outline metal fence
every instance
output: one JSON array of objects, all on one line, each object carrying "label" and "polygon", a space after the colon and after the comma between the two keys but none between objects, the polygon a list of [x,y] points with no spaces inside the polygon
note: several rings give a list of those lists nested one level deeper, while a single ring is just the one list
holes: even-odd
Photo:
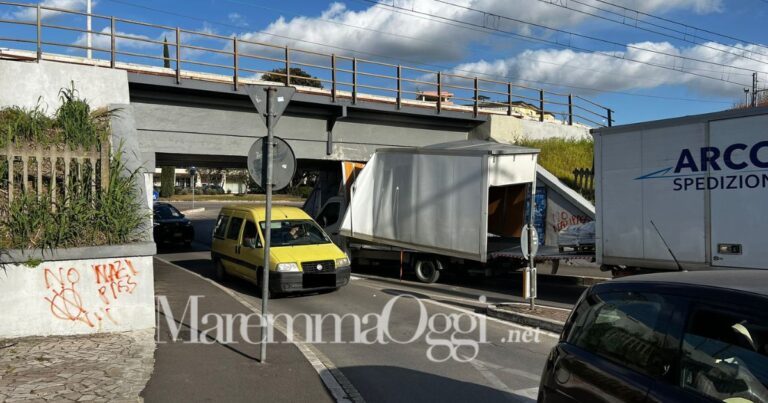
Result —
[{"label": "metal fence", "polygon": [[4,171],[2,191],[6,192],[6,197],[9,204],[18,193],[33,193],[39,197],[45,194],[49,195],[52,202],[56,204],[58,199],[65,203],[71,191],[78,191],[82,192],[92,199],[96,196],[97,192],[106,190],[109,183],[109,160],[108,147],[86,149],[81,147],[74,150],[66,149],[61,150],[55,147],[45,148],[39,146],[28,146],[8,145],[0,149],[0,156],[4,162],[0,168]]},{"label": "metal fence", "polygon": [[[391,103],[398,109],[404,104],[434,108],[439,115],[443,110],[462,111],[476,115],[483,114],[523,115],[540,121],[551,120],[570,125],[577,123],[593,126],[612,126],[612,110],[577,95],[557,93],[501,81],[381,62],[377,61],[275,45],[242,37],[231,37],[144,22],[38,5],[0,1],[0,7],[17,10],[16,14],[0,12],[0,27],[9,25],[16,28],[0,31],[0,43],[13,43],[30,51],[31,58],[95,64],[142,73],[174,76],[178,84],[185,78],[230,82],[237,91],[241,85],[258,81],[266,74],[285,84],[293,85],[300,79],[318,89],[316,93],[328,95],[335,103],[341,97],[356,103],[360,99]],[[61,16],[80,18],[90,17],[100,29],[85,29],[86,24],[63,24]],[[293,73],[296,68],[312,72],[312,77],[298,77]],[[71,56],[75,52],[88,52],[88,61]],[[59,38],[73,33],[79,35],[78,40],[64,41]],[[89,47],[82,39],[89,36],[94,41]]]},{"label": "metal fence", "polygon": [[578,168],[573,170],[575,189],[583,195],[591,200],[594,200],[594,193],[595,189],[594,184],[594,169],[586,168]]}]

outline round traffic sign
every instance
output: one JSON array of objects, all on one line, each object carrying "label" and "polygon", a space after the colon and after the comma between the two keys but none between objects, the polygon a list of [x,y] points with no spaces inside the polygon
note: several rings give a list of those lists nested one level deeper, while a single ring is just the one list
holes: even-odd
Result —
[{"label": "round traffic sign", "polygon": [[[273,137],[273,147],[272,151],[273,161],[272,178],[273,190],[279,190],[288,186],[296,171],[296,161],[294,152],[288,143],[284,140],[278,137]],[[266,168],[265,160],[266,154],[266,136],[256,140],[250,148],[247,159],[247,164],[249,173],[255,182],[263,189],[264,187],[264,171]]]},{"label": "round traffic sign", "polygon": [[[522,228],[520,240],[521,248],[524,259],[529,259],[529,227],[526,223]],[[535,228],[531,228],[532,238],[530,241],[530,250],[531,258],[535,257],[539,247],[538,236],[537,232]]]}]

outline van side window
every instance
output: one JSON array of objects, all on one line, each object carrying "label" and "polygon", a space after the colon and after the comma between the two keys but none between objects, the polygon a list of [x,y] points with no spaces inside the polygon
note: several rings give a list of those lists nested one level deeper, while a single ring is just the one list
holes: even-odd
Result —
[{"label": "van side window", "polygon": [[238,240],[239,235],[242,224],[244,220],[238,217],[231,217],[230,222],[227,233],[227,239],[234,240]]},{"label": "van side window", "polygon": [[224,239],[225,234],[228,221],[229,221],[229,217],[221,214],[218,217],[214,231],[214,238]]},{"label": "van side window", "polygon": [[339,220],[340,208],[340,203],[336,202],[332,203],[329,203],[323,210],[315,221],[323,227],[326,227],[335,224]]},{"label": "van side window", "polygon": [[248,247],[256,248],[260,248],[262,247],[255,223],[251,221],[246,221],[245,226],[243,232],[242,240],[241,244]]},{"label": "van side window", "polygon": [[585,311],[584,307],[577,308],[578,315],[568,336],[568,342],[593,353],[645,374],[655,376],[664,374],[673,360],[673,351],[663,348],[666,327],[665,314],[673,309],[660,295],[629,292],[615,292],[588,296],[581,304],[588,304],[589,309]]},{"label": "van side window", "polygon": [[720,309],[701,306],[695,308],[689,318],[683,337],[680,370],[680,386],[720,401],[737,401],[768,402],[768,318],[741,314],[730,309]]}]

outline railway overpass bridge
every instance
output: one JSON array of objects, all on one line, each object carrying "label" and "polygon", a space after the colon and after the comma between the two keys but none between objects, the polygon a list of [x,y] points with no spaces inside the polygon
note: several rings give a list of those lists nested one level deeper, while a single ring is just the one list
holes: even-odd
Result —
[{"label": "railway overpass bridge", "polygon": [[[253,141],[267,132],[243,87],[249,85],[295,85],[297,92],[277,126],[276,134],[289,142],[298,158],[299,169],[339,170],[338,161],[367,161],[378,147],[422,146],[465,139],[488,139],[512,143],[516,138],[589,137],[589,128],[612,123],[611,110],[578,96],[548,92],[486,77],[468,76],[311,51],[130,20],[91,14],[95,24],[107,27],[86,32],[79,24],[85,13],[49,7],[0,1],[0,11],[34,9],[35,21],[0,19],[0,106],[42,107],[51,114],[59,105],[59,89],[72,86],[95,108],[106,107],[115,111],[111,121],[114,146],[121,146],[130,160],[128,169],[143,169],[149,177],[158,166],[234,168],[246,168],[246,155]],[[556,191],[546,196],[555,216],[566,209],[569,216],[593,216],[592,205],[550,176],[539,174],[541,181]],[[68,42],[62,32],[78,35],[91,34],[95,39],[90,49],[74,39]],[[305,69],[312,75],[297,81],[295,69]],[[55,24],[44,17],[56,14]],[[152,180],[145,176],[146,190]],[[0,13],[11,16],[23,13]]]},{"label": "railway overpass bridge", "polygon": [[[180,28],[37,5],[0,1],[0,11],[9,18],[0,20],[0,106],[17,105],[34,108],[40,100],[51,112],[57,106],[59,89],[74,84],[80,95],[97,107],[107,106],[118,110],[119,122],[113,123],[120,137],[136,146],[146,169],[164,165],[185,166],[245,167],[245,157],[253,139],[265,135],[265,130],[242,86],[257,84],[283,85],[262,80],[268,78],[297,85],[297,93],[277,127],[277,134],[289,141],[302,165],[344,160],[367,160],[377,147],[418,146],[471,138],[506,140],[522,137],[586,137],[590,126],[611,125],[611,110],[578,96],[552,93],[486,77],[466,76],[333,54],[326,54]],[[91,16],[94,28],[87,32],[81,24],[84,16]],[[309,79],[297,80],[296,69],[303,69],[312,74]],[[94,37],[91,45],[72,39],[73,35]],[[18,19],[13,15],[36,15],[34,21]]]}]

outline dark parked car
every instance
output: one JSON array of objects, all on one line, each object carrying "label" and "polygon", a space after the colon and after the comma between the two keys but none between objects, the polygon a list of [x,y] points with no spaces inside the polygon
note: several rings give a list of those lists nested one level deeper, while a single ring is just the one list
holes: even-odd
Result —
[{"label": "dark parked car", "polygon": [[154,225],[153,232],[155,243],[182,243],[189,246],[194,238],[194,228],[190,220],[186,218],[180,211],[170,204],[158,202],[154,204],[153,210],[154,216]]},{"label": "dark parked car", "polygon": [[567,321],[559,342],[549,355],[541,381],[538,400],[542,402],[604,402],[613,401],[652,402],[712,401],[741,402],[768,402],[768,270],[722,270],[655,274],[630,277],[599,284],[586,291]]}]

